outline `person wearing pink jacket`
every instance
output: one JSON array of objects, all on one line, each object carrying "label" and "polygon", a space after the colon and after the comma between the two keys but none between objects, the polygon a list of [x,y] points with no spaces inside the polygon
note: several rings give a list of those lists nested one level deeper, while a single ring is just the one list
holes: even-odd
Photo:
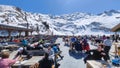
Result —
[{"label": "person wearing pink jacket", "polygon": [[10,59],[9,56],[10,55],[8,51],[2,51],[1,54],[0,64],[0,68],[11,68],[11,65],[15,64],[15,63],[18,59],[19,58],[14,59]]}]

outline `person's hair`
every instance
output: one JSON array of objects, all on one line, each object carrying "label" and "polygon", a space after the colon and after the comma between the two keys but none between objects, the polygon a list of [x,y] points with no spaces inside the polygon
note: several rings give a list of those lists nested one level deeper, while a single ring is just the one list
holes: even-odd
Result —
[{"label": "person's hair", "polygon": [[49,54],[45,52],[44,56],[46,57],[44,58],[48,58],[49,56]]},{"label": "person's hair", "polygon": [[1,57],[4,58],[9,58],[10,53],[8,52],[10,51],[2,51],[1,53]]},{"label": "person's hair", "polygon": [[110,39],[109,35],[108,37],[107,35],[107,39]]},{"label": "person's hair", "polygon": [[100,47],[103,48],[104,48],[104,45],[103,44],[99,44]]}]

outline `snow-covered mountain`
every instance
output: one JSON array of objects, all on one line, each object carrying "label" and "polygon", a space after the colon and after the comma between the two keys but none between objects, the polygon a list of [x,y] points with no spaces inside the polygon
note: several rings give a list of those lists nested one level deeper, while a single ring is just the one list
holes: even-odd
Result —
[{"label": "snow-covered mountain", "polygon": [[38,13],[34,13],[26,12],[21,9],[17,7],[5,5],[0,5],[0,24],[2,24],[13,25],[13,24],[18,26],[25,27],[27,26],[27,23],[29,23],[29,28],[35,29],[35,30],[40,32],[38,33],[47,33],[51,34],[51,33],[59,35],[71,35],[75,34],[74,35],[93,34],[111,34],[110,29],[119,23],[120,23],[120,11],[115,10],[105,11],[103,13],[97,14],[84,13],[78,12],[70,14],[58,15],[50,15]]}]

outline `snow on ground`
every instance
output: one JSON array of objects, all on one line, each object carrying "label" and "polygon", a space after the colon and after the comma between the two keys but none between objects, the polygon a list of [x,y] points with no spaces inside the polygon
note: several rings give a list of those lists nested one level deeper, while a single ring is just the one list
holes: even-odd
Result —
[{"label": "snow on ground", "polygon": [[[60,48],[62,52],[61,56],[62,54],[64,56],[63,60],[58,61],[58,63],[60,63],[61,64],[59,68],[86,68],[86,63],[85,65],[83,61],[84,55],[85,54],[79,54],[81,53],[77,54],[73,54],[69,53],[69,47],[68,46],[64,46],[64,41],[63,43],[62,38],[58,38],[56,41],[56,43],[60,43]],[[110,54],[111,60],[113,59],[113,55],[116,55],[112,52],[115,52],[115,45],[114,47],[115,43],[114,42],[110,50]],[[90,46],[90,49],[95,49],[98,47],[91,45],[90,41],[88,42]],[[118,45],[120,46],[120,41],[119,43],[119,44],[116,44]],[[117,67],[112,66],[112,67],[117,68]],[[120,68],[120,67],[119,66],[119,68]]]},{"label": "snow on ground", "polygon": [[[61,56],[62,54],[64,56],[63,60],[60,60],[59,63],[61,64],[59,68],[86,68],[86,64],[84,64],[83,60],[84,56],[81,54],[73,54],[69,53],[69,47],[68,46],[64,46],[64,41],[63,43],[62,38],[58,38],[56,41],[56,43],[60,43],[60,48],[62,52]],[[90,46],[90,48],[97,48],[94,46]]]}]

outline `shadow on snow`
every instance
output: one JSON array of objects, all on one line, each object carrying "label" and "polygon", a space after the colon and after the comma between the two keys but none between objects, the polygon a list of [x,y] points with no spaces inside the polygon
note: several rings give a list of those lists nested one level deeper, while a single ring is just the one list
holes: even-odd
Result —
[{"label": "shadow on snow", "polygon": [[81,58],[85,57],[85,53],[75,51],[74,49],[73,51],[69,51],[69,55],[75,58],[76,59],[83,59]]}]

